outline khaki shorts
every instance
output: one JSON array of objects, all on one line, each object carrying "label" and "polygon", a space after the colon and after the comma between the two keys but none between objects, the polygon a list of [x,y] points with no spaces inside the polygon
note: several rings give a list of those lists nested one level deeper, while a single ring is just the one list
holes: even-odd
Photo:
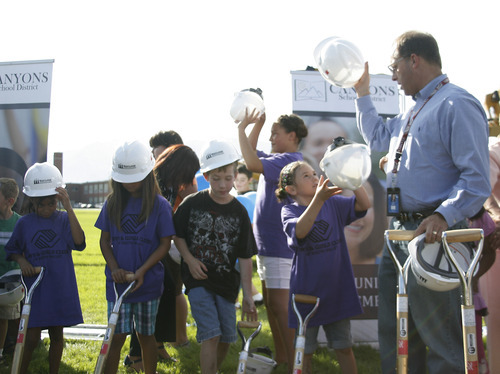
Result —
[{"label": "khaki shorts", "polygon": [[0,306],[0,319],[7,320],[11,320],[15,319],[20,318],[20,312],[21,308],[20,307],[20,303],[17,304],[13,306],[9,305],[10,306]]}]

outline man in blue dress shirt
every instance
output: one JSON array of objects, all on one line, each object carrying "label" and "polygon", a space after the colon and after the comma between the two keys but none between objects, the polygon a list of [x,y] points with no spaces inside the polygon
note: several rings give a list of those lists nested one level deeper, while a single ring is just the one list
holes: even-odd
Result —
[{"label": "man in blue dress shirt", "polygon": [[[411,96],[416,103],[408,111],[386,121],[378,115],[370,97],[368,63],[364,74],[355,86],[357,94],[356,105],[358,127],[369,147],[376,151],[388,151],[386,167],[388,195],[388,214],[393,215],[390,229],[416,230],[416,235],[425,233],[427,242],[440,241],[442,232],[449,229],[466,228],[465,218],[475,216],[490,193],[487,120],[481,104],[466,91],[452,84],[442,70],[438,44],[430,34],[410,31],[396,39],[396,46],[389,69],[405,94]],[[438,293],[418,285],[411,270],[408,275],[407,291],[409,299],[409,372],[418,373],[460,373],[464,372],[463,342],[461,329],[460,288]],[[379,270],[379,340],[383,374],[396,372],[396,311],[397,275],[394,265],[385,247]],[[402,265],[408,255],[407,242],[394,242],[393,247]]]}]

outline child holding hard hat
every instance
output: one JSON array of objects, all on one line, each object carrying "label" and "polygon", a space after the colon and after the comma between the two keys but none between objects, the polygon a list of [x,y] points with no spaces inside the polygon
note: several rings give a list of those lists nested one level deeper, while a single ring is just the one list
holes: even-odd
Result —
[{"label": "child holding hard hat", "polygon": [[[290,374],[293,366],[293,347],[294,331],[287,326],[288,310],[290,271],[293,254],[287,245],[280,221],[280,215],[282,204],[277,201],[274,192],[277,187],[280,172],[283,167],[291,162],[304,159],[298,150],[298,146],[301,140],[307,136],[308,130],[302,118],[296,115],[282,115],[272,124],[270,137],[271,147],[271,154],[256,150],[258,138],[265,122],[265,115],[254,110],[246,113],[243,119],[238,126],[239,142],[242,154],[248,169],[253,172],[262,174],[259,180],[255,205],[255,210],[253,226],[258,249],[257,264],[258,271],[262,284],[262,291],[276,351],[276,360],[279,364],[286,363]],[[246,135],[246,129],[250,124],[254,124],[250,134]]]},{"label": "child holding hard hat", "polygon": [[[83,322],[71,250],[82,251],[86,246],[84,233],[72,208],[68,194],[64,187],[61,173],[55,166],[46,162],[33,164],[25,174],[23,191],[29,198],[29,213],[18,220],[11,237],[5,248],[7,259],[18,261],[28,289],[31,289],[37,274],[35,267],[44,267],[43,278],[34,293],[31,302],[31,310],[20,372],[26,374],[33,352],[39,343],[42,329],[48,329],[50,339],[49,358],[49,372],[58,372],[63,351],[63,327],[76,325]],[[66,211],[56,210],[59,200]]]},{"label": "child holding hard hat", "polygon": [[[306,339],[303,372],[307,374],[312,373],[311,364],[313,354],[317,346],[317,335],[320,324],[325,331],[329,347],[335,349],[339,363],[343,373],[356,373],[356,364],[352,348],[352,340],[350,330],[350,317],[363,312],[359,301],[344,233],[345,226],[365,215],[367,210],[371,205],[368,195],[363,187],[356,189],[351,197],[339,196],[343,189],[335,186],[328,187],[329,179],[318,178],[313,168],[307,162],[297,161],[286,165],[282,170],[276,195],[280,201],[291,197],[295,202],[283,206],[281,215],[283,226],[293,257],[290,284],[290,293],[317,296],[320,300],[319,307],[309,322],[306,331]],[[292,328],[297,328],[297,319],[289,305],[289,323]],[[308,307],[300,304],[298,308],[303,316]]]}]

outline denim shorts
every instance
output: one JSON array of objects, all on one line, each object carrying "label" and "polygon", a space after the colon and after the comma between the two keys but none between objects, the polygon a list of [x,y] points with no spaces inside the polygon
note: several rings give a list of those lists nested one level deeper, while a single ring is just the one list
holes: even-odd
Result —
[{"label": "denim shorts", "polygon": [[190,290],[188,294],[192,315],[197,325],[197,333],[196,337],[198,342],[202,342],[220,336],[220,342],[227,343],[232,343],[237,340],[236,329],[236,315],[234,303],[226,299],[203,287],[197,287]]},{"label": "denim shorts", "polygon": [[[323,326],[327,340],[328,348],[333,349],[343,349],[353,347],[352,335],[351,337],[350,319],[343,319]],[[313,354],[317,348],[318,345],[317,340],[318,331],[320,326],[312,326],[306,328],[306,340],[304,354]]]},{"label": "denim shorts", "polygon": [[[131,334],[133,330],[133,323],[135,323],[135,329],[139,334],[148,336],[154,334],[157,311],[158,311],[159,299],[156,299],[145,302],[131,303],[123,303],[119,311],[119,315],[115,332],[117,334]],[[115,304],[115,302],[108,302],[107,304],[108,310],[108,321]]]},{"label": "denim shorts", "polygon": [[257,271],[261,280],[265,281],[267,289],[289,289],[290,285],[290,278],[292,262],[292,259],[278,257],[262,256],[257,255]]}]

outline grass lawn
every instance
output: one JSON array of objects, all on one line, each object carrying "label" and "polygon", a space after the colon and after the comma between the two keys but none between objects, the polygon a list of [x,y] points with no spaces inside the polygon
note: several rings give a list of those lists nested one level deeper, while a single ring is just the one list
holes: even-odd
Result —
[{"label": "grass lawn", "polygon": [[[86,235],[87,248],[82,252],[73,251],[73,256],[84,320],[86,324],[107,325],[105,291],[104,260],[101,254],[99,246],[99,239],[100,231],[94,227],[99,210],[75,210]],[[62,374],[93,373],[102,341],[74,340],[66,340],[60,372]],[[192,316],[188,315],[188,321],[190,325],[187,329],[191,343],[190,347],[181,349],[167,348],[171,356],[178,358],[178,363],[158,363],[158,373],[199,373],[199,355],[200,347],[195,338],[196,330]],[[359,346],[354,349],[357,361],[359,373],[380,373],[378,351],[366,346]],[[320,348],[314,356],[313,367],[315,373],[340,373],[335,354],[325,348]],[[48,359],[49,339],[44,339],[35,352],[30,365],[30,372],[38,374],[48,373]],[[251,348],[268,345],[274,351],[272,339],[265,308],[261,305],[258,310],[260,319],[263,324],[262,332],[252,341]],[[240,338],[231,348],[221,370],[221,373],[235,373],[241,344]],[[129,338],[122,349],[122,361],[128,351]],[[0,366],[0,374],[10,373],[10,366]],[[282,367],[278,367],[273,373],[280,374],[285,374],[286,370]],[[260,282],[255,271],[254,276],[254,283],[260,290]],[[125,367],[121,364],[117,373],[126,373]]]}]

